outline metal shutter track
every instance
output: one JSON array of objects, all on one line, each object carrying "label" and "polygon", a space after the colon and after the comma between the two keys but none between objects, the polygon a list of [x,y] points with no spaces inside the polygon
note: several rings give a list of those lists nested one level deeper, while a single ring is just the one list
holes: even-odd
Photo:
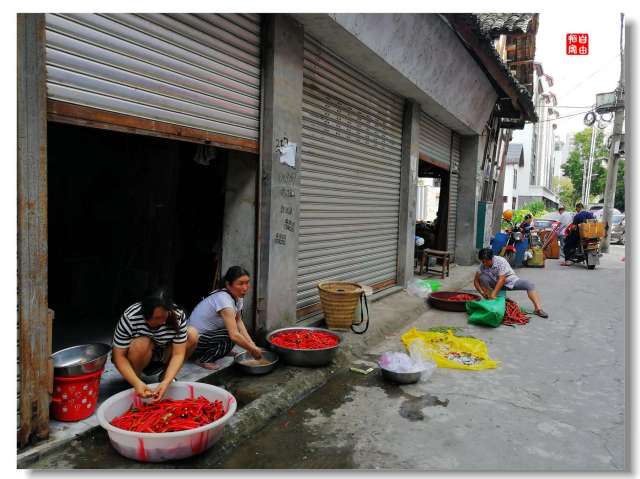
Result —
[{"label": "metal shutter track", "polygon": [[442,125],[422,112],[420,119],[420,129],[419,142],[420,152],[435,160],[449,165],[451,156],[451,130],[445,126]]},{"label": "metal shutter track", "polygon": [[297,309],[319,302],[316,283],[330,279],[374,284],[397,277],[397,257],[403,100],[385,90],[339,59],[311,38],[305,37],[303,88],[303,136],[302,143],[300,213],[297,284]]},{"label": "metal shutter track", "polygon": [[259,136],[260,92],[260,20],[258,16],[230,14],[46,14],[46,26],[48,98],[71,103],[257,141]]},{"label": "metal shutter track", "polygon": [[453,133],[452,143],[450,177],[449,190],[449,216],[447,225],[447,248],[453,260],[455,254],[456,232],[457,211],[458,201],[458,184],[459,174],[458,172],[460,160],[460,138],[458,134]]}]

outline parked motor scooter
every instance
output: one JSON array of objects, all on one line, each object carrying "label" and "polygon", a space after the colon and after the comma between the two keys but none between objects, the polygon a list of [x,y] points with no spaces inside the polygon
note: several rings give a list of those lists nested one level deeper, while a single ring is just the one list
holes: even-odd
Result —
[{"label": "parked motor scooter", "polygon": [[515,224],[510,221],[506,221],[510,226],[504,231],[509,235],[506,245],[502,249],[499,254],[505,258],[511,266],[515,265],[516,252],[516,248],[517,244],[523,240],[523,234],[520,230],[520,224],[516,223]]},{"label": "parked motor scooter", "polygon": [[[570,257],[568,260],[573,263],[584,263],[587,267],[587,269],[592,270],[599,264],[600,250],[600,238],[580,238],[574,253]],[[567,236],[575,226],[571,225],[564,231]]]}]

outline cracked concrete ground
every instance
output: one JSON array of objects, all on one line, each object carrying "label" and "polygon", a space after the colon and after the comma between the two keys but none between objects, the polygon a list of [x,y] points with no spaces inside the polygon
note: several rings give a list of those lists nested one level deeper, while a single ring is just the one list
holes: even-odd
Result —
[{"label": "cracked concrete ground", "polygon": [[[498,369],[478,372],[438,369],[428,382],[403,386],[389,385],[376,372],[367,377],[346,371],[297,405],[229,456],[211,464],[214,468],[331,468],[465,470],[618,470],[625,469],[625,370],[624,331],[625,291],[624,248],[613,246],[611,254],[603,256],[601,267],[591,272],[580,266],[564,268],[551,259],[545,269],[519,269],[517,274],[535,282],[550,318],[546,320],[534,316],[528,326],[490,329],[466,325],[466,314],[428,312],[417,319],[414,325],[420,329],[440,325],[466,326],[463,332],[486,341],[491,357],[502,361]],[[363,360],[370,362],[385,350],[402,350],[398,335],[370,350]],[[510,297],[527,307],[531,307],[524,293],[509,293]]]}]

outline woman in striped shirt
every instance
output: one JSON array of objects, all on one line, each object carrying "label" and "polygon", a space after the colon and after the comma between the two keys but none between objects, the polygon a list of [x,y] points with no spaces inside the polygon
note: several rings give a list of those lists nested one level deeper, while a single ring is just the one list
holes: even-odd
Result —
[{"label": "woman in striped shirt", "polygon": [[[185,313],[168,296],[165,291],[160,290],[146,297],[141,301],[130,306],[123,314],[117,325],[113,340],[112,361],[124,378],[132,385],[139,396],[146,398],[152,397],[156,400],[162,399],[167,388],[182,366],[186,357],[190,355],[195,348],[197,337],[188,331]],[[143,373],[148,377],[165,370],[160,384],[152,390],[140,377]]]}]

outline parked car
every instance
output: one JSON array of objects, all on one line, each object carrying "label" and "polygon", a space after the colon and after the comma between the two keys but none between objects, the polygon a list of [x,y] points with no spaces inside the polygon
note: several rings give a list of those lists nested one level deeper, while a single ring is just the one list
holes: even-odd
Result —
[{"label": "parked car", "polygon": [[551,230],[556,222],[556,220],[543,218],[544,219],[534,219],[533,223],[535,228],[540,231],[540,230],[544,230],[546,229]]},{"label": "parked car", "polygon": [[[602,204],[598,204],[590,206],[589,210],[595,217],[599,219],[602,217],[604,205]],[[622,214],[618,209],[614,208],[613,209],[613,215],[620,215]]]},{"label": "parked car", "polygon": [[610,235],[610,242],[612,243],[625,244],[625,214],[614,214],[612,218],[612,225]]},{"label": "parked car", "polygon": [[[545,214],[541,219],[544,220],[553,220],[558,221],[560,217],[560,214],[556,211],[552,212],[550,212]],[[575,211],[569,211],[568,213],[570,214],[572,218],[576,215]]]}]

